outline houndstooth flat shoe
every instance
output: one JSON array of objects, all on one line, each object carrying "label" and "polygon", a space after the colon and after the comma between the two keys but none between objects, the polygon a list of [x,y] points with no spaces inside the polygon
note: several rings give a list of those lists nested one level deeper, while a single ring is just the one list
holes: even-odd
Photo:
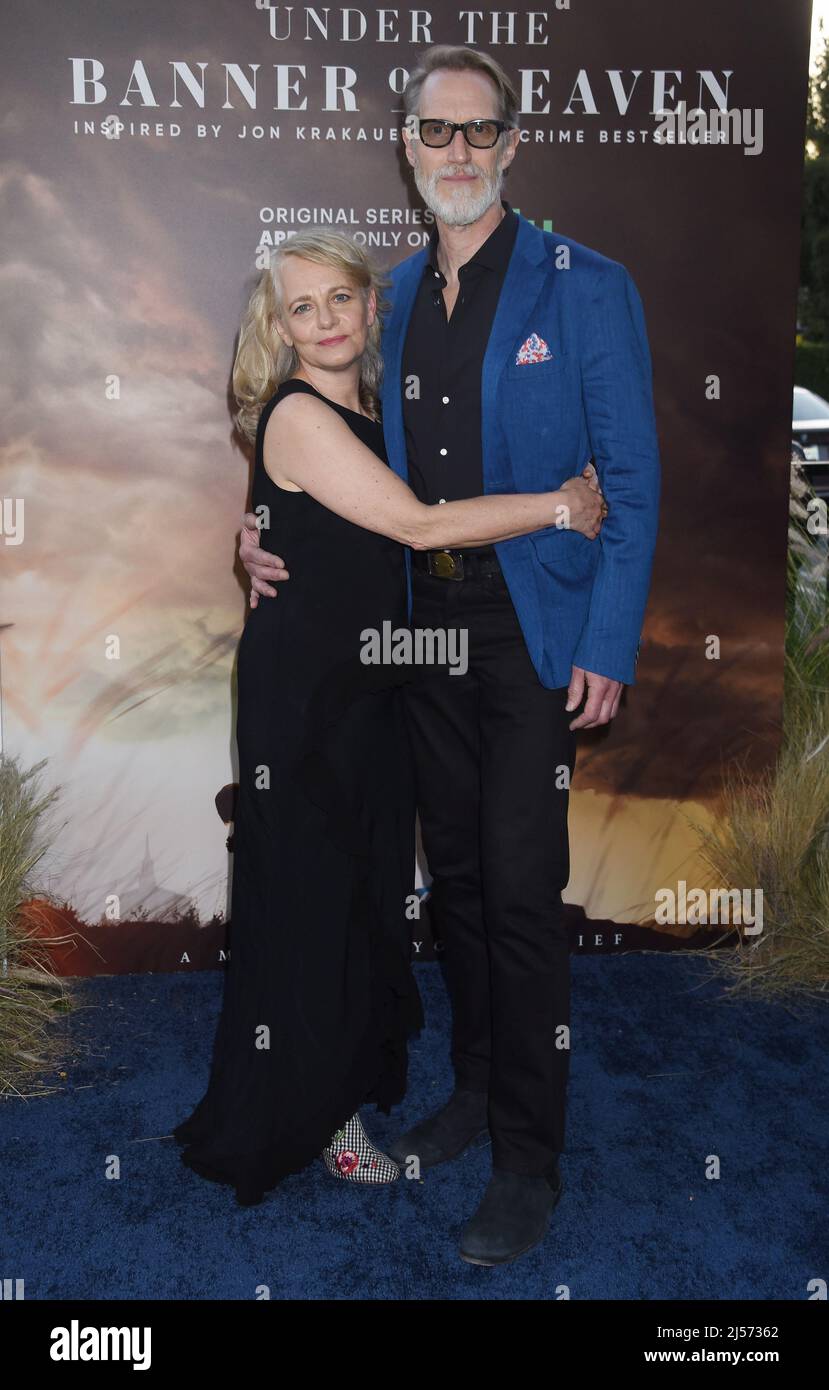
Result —
[{"label": "houndstooth flat shoe", "polygon": [[359,1114],[355,1114],[340,1130],[336,1131],[320,1156],[332,1176],[354,1182],[376,1184],[392,1182],[400,1177],[400,1167],[373,1144],[364,1131]]}]

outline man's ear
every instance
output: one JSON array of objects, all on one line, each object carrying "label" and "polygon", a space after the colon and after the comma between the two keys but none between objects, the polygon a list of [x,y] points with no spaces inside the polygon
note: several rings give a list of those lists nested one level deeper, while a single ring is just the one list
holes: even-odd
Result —
[{"label": "man's ear", "polygon": [[415,157],[411,148],[412,134],[405,122],[401,128],[401,136],[403,141],[406,157],[410,165],[414,166],[415,161]]},{"label": "man's ear", "polygon": [[505,152],[505,156],[501,167],[505,170],[509,167],[515,157],[520,139],[520,133],[518,130],[507,132],[507,148]]}]

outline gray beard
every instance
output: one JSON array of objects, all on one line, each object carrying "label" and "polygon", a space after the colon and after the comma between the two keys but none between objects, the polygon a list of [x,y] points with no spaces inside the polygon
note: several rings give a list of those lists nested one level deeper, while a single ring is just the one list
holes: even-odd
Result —
[{"label": "gray beard", "polygon": [[448,225],[461,226],[477,222],[495,202],[500,201],[503,171],[498,165],[492,175],[478,174],[483,186],[477,194],[461,190],[443,195],[441,188],[442,181],[437,173],[427,176],[423,175],[419,165],[414,165],[414,176],[417,189],[426,204],[435,215]]}]

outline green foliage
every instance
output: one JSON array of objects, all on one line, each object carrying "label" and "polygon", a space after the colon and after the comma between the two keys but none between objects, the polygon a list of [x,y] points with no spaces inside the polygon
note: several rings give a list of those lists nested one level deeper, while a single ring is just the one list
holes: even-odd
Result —
[{"label": "green foliage", "polygon": [[783,729],[777,763],[762,777],[750,779],[737,764],[725,772],[722,809],[713,826],[697,825],[703,858],[711,870],[713,886],[763,891],[763,931],[755,937],[740,931],[735,951],[720,949],[707,952],[710,962],[722,973],[728,993],[751,993],[767,999],[825,995],[829,984],[829,627],[827,537],[810,528],[810,490],[793,467],[787,575]]},{"label": "green foliage", "polygon": [[795,385],[805,387],[815,392],[824,399],[829,400],[829,343],[802,342],[797,345],[795,353]]},{"label": "green foliage", "polygon": [[823,33],[822,22],[820,28],[821,37],[817,63],[811,77],[806,119],[806,139],[820,151],[829,153],[829,42]]},{"label": "green foliage", "polygon": [[65,986],[48,966],[47,939],[35,931],[32,922],[21,920],[21,907],[35,893],[34,872],[48,845],[42,828],[45,814],[58,797],[58,789],[42,790],[41,775],[45,760],[23,772],[15,759],[0,758],[0,1096],[43,1093],[52,1088],[42,1081],[44,1071],[56,1068],[59,1043],[52,1026],[55,1014],[67,1010],[69,997]]},{"label": "green foliage", "polygon": [[810,339],[819,341],[829,338],[829,44],[824,38],[816,70],[811,79],[806,121],[806,141],[801,218],[801,256],[799,318]]}]

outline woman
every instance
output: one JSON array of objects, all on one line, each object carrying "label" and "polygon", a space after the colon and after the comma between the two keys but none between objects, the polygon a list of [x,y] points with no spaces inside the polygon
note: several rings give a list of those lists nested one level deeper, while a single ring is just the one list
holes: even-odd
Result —
[{"label": "woman", "polygon": [[288,558],[292,577],[278,598],[251,611],[239,646],[237,736],[240,766],[230,930],[231,955],[207,1092],[192,1115],[174,1131],[186,1164],[205,1177],[235,1185],[238,1202],[252,1205],[280,1180],[320,1156],[334,1178],[383,1184],[399,1177],[398,1166],[371,1143],[360,1122],[359,1107],[371,1101],[387,1113],[405,1094],[408,1036],[422,1025],[422,1010],[410,963],[410,923],[414,878],[414,793],[399,686],[415,673],[398,665],[371,665],[362,660],[369,635],[408,626],[403,544],[423,549],[486,544],[554,524],[566,503],[572,525],[592,539],[599,533],[603,502],[595,480],[574,479],[550,494],[481,497],[434,507],[423,505],[387,465],[378,411],[380,280],[364,251],[342,234],[309,230],[296,235],[275,253],[250,298],[232,374],[239,429],[255,446],[252,504],[261,520],[262,545]]}]

